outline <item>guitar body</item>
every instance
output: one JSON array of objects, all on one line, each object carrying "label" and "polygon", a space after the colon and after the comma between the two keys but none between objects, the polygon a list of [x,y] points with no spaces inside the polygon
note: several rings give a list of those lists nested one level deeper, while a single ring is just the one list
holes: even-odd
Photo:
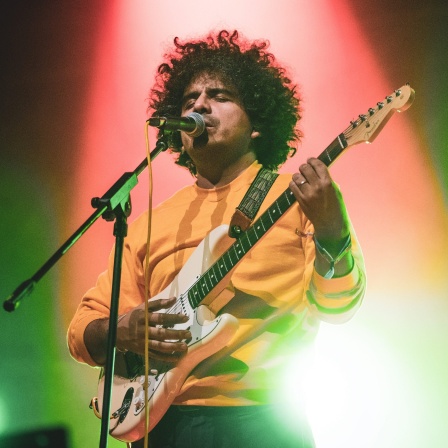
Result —
[{"label": "guitar body", "polygon": [[[160,310],[160,312],[180,312],[190,317],[186,323],[176,325],[174,329],[189,329],[193,337],[188,343],[188,352],[176,365],[150,360],[148,381],[149,431],[157,424],[174,400],[190,372],[202,361],[226,346],[238,328],[238,320],[227,313],[217,317],[204,305],[193,308],[189,302],[187,292],[192,285],[222,252],[222,246],[226,245],[228,226],[224,225],[213,230],[199,245],[170,285],[150,300],[177,296],[177,304],[170,310]],[[144,437],[145,431],[144,365],[142,357],[129,352],[123,353],[117,352],[112,390],[111,409],[110,434],[119,440],[130,442]],[[104,375],[101,374],[98,387],[98,396],[95,413],[101,418],[104,383]]]}]

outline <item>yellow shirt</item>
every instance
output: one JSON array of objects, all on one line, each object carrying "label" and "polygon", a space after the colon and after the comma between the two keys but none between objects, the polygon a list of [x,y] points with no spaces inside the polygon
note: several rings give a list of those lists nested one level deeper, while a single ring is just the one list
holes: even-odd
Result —
[{"label": "yellow shirt", "polygon": [[[229,301],[229,295],[220,296],[208,304],[214,313],[230,313],[239,320],[239,328],[229,344],[224,356],[213,356],[204,361],[190,373],[174,403],[217,406],[222,405],[247,405],[267,402],[275,385],[274,376],[282,369],[292,353],[306,346],[314,339],[320,321],[337,322],[348,320],[359,306],[365,289],[365,277],[363,259],[354,233],[352,232],[352,252],[355,262],[352,272],[342,278],[325,279],[314,270],[315,249],[312,237],[313,227],[296,202],[241,261],[234,272],[227,290],[235,296]],[[150,298],[162,291],[169,285],[196,248],[211,230],[224,223],[229,224],[233,214],[260,168],[259,163],[255,163],[228,185],[214,189],[202,189],[195,185],[185,187],[153,210],[149,266],[150,278]],[[131,223],[125,242],[120,298],[119,315],[123,314],[144,301],[144,273],[147,231],[147,212]],[[91,321],[108,316],[111,291],[111,280],[113,260],[111,255],[108,270],[100,275],[96,286],[86,293],[71,323],[68,334],[68,343],[72,356],[79,361],[95,365],[83,342],[84,330]],[[280,174],[260,208],[259,215],[275,201],[287,188],[291,179],[289,174]]]}]

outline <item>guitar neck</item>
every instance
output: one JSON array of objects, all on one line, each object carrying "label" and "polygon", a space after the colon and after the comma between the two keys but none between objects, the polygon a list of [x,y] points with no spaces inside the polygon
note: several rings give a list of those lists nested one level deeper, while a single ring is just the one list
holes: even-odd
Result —
[{"label": "guitar neck", "polygon": [[[268,231],[278,220],[296,201],[292,191],[288,187],[261,216],[254,222],[252,226],[245,231],[223,254],[195,283],[188,291],[188,297],[192,307],[196,308],[200,303],[213,289],[241,260],[246,254]],[[346,149],[347,145],[344,134],[340,134],[318,157],[327,167]]]},{"label": "guitar neck", "polygon": [[317,158],[320,160],[328,167],[337,159],[348,146],[344,133],[339,134],[333,141]]}]

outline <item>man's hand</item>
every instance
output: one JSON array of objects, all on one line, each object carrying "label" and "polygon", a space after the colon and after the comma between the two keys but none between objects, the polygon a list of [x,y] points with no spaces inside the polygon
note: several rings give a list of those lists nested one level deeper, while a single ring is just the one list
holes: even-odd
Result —
[{"label": "man's hand", "polygon": [[[183,341],[191,339],[191,333],[187,330],[177,330],[170,328],[179,323],[184,323],[188,320],[187,316],[180,314],[173,314],[157,312],[162,309],[168,309],[176,303],[176,298],[152,300],[148,301],[149,316],[148,314],[149,329],[148,333],[149,347],[149,354],[150,358],[168,362],[176,362],[187,350],[187,344]],[[121,350],[128,350],[143,355],[145,344],[144,340],[145,336],[145,316],[144,303],[128,313],[119,317],[117,329],[117,348]]]},{"label": "man's hand", "polygon": [[349,228],[345,206],[339,190],[334,183],[325,164],[316,158],[310,158],[307,163],[300,166],[299,171],[292,176],[290,187],[305,214],[314,225],[315,233],[315,237],[321,242],[336,242],[341,240],[348,236]]},{"label": "man's hand", "polygon": [[[314,226],[314,237],[320,244],[333,258],[337,257],[346,244],[350,232],[350,228],[346,210],[340,191],[334,183],[325,164],[316,158],[310,158],[307,162],[299,167],[299,171],[293,175],[289,186],[303,211]],[[334,267],[320,252],[316,250],[315,267],[318,273],[324,276],[329,274],[333,276],[342,276],[350,272],[353,267],[353,258],[349,250]]]},{"label": "man's hand", "polygon": [[[176,303],[176,298],[153,300],[148,301],[149,314],[148,349],[150,358],[168,362],[177,362],[187,351],[187,345],[185,341],[191,339],[191,333],[187,330],[177,330],[170,328],[177,324],[187,322],[188,318],[182,314],[174,314],[158,312],[157,311],[170,308]],[[128,350],[144,356],[145,344],[145,312],[144,303],[118,318],[116,346],[118,350]],[[106,353],[109,319],[99,319],[91,322],[86,328],[84,335],[84,342],[93,360],[99,365],[104,365],[106,361]]]}]

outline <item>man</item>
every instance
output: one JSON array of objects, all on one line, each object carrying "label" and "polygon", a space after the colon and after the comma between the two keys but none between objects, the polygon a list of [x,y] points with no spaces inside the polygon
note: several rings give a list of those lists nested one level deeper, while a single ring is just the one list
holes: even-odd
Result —
[{"label": "man", "polygon": [[[333,182],[325,165],[319,159],[311,158],[293,176],[282,174],[276,178],[260,208],[262,213],[289,187],[297,201],[242,260],[236,268],[226,289],[229,294],[210,299],[208,306],[217,316],[228,313],[237,318],[239,327],[225,348],[201,362],[188,376],[172,405],[150,434],[150,447],[310,447],[315,445],[305,419],[298,420],[294,431],[287,431],[279,421],[277,411],[282,399],[277,381],[291,357],[305,349],[316,334],[320,320],[339,323],[350,318],[359,306],[364,293],[365,277],[362,256],[348,218],[340,192]],[[197,138],[181,132],[172,135],[170,147],[178,156],[177,163],[188,168],[196,178],[195,184],[184,188],[152,211],[150,244],[147,248],[148,212],[131,224],[125,244],[116,349],[143,354],[145,342],[144,306],[146,268],[150,298],[160,293],[170,284],[198,245],[213,228],[231,222],[233,214],[262,166],[275,171],[293,151],[289,145],[301,137],[295,125],[299,118],[299,100],[296,90],[263,42],[246,42],[235,32],[222,31],[200,40],[182,43],[176,37],[174,50],[159,67],[156,86],[151,90],[150,107],[156,116],[185,116],[195,111],[203,116],[207,130]],[[94,366],[104,366],[108,325],[112,264],[112,258],[108,270],[100,276],[96,286],[87,292],[70,326],[68,337],[71,353],[78,360]],[[148,359],[175,364],[188,355],[191,332],[174,326],[188,320],[184,314],[158,312],[176,304],[176,296],[149,301]],[[140,440],[132,446],[144,446]],[[300,378],[300,364],[295,367]]]}]

